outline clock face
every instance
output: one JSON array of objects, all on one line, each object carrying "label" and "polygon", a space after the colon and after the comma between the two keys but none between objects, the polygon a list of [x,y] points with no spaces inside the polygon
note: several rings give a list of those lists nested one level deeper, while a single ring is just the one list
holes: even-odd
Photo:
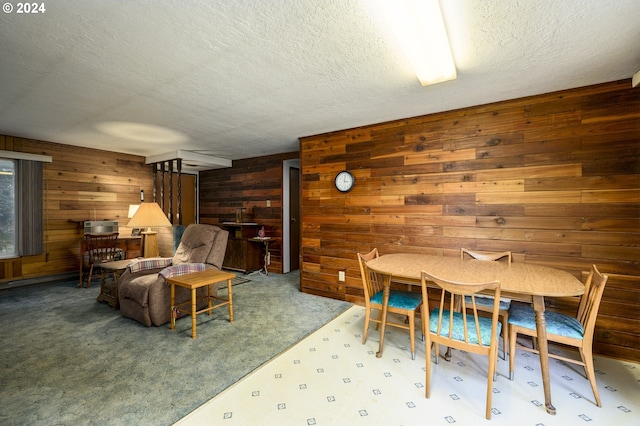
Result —
[{"label": "clock face", "polygon": [[354,186],[355,182],[355,178],[350,172],[346,171],[342,171],[335,177],[335,185],[338,190],[342,192],[347,192],[351,190]]}]

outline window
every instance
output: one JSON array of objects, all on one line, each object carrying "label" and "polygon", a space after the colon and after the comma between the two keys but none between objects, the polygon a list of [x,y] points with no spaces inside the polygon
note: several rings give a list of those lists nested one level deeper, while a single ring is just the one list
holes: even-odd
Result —
[{"label": "window", "polygon": [[15,174],[16,169],[14,160],[0,159],[0,258],[14,257],[17,256],[16,225],[16,181]]}]

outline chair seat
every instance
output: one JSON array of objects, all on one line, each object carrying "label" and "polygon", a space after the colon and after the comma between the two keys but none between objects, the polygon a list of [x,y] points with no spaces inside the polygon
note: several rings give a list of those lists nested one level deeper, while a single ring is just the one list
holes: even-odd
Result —
[{"label": "chair seat", "polygon": [[[481,317],[479,316],[478,321],[479,321],[481,337],[483,346],[490,346],[491,340],[491,336],[492,322],[491,318]],[[453,322],[452,339],[462,341],[464,341],[464,329],[463,314],[458,312],[454,312],[453,317]],[[431,313],[429,320],[429,328],[432,333],[437,333],[438,324],[439,308],[435,308]],[[443,310],[443,318],[440,335],[449,335],[449,310]],[[479,343],[475,327],[468,326],[468,334],[469,342],[475,344]],[[474,316],[471,314],[467,314],[467,324],[474,324]],[[497,326],[496,337],[501,334],[502,324],[498,321]]]},{"label": "chair seat", "polygon": [[[547,333],[561,336],[579,339],[583,339],[584,333],[584,329],[580,322],[575,318],[561,313],[545,310],[546,326]],[[522,304],[512,304],[509,314],[509,324],[515,325],[527,329],[536,330],[535,310],[530,306]]]},{"label": "chair seat", "polygon": [[[475,296],[476,305],[480,306],[493,308],[494,301],[493,297],[483,296]],[[500,298],[499,310],[509,310],[511,303],[511,299]],[[473,303],[470,296],[465,296],[465,303],[469,304]]]},{"label": "chair seat", "polygon": [[[388,307],[406,310],[415,310],[422,302],[422,296],[421,294],[404,291],[394,290],[390,291]],[[383,297],[383,291],[379,291],[370,299],[370,303],[382,305]]]}]

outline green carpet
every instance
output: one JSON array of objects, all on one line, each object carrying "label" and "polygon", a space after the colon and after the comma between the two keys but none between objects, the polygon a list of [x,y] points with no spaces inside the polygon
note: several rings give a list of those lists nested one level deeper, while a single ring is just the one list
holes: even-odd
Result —
[{"label": "green carpet", "polygon": [[261,365],[325,324],[349,307],[349,303],[315,296],[299,292],[299,274],[250,274],[251,281],[234,286],[234,324],[229,323],[226,309],[217,309],[211,317],[198,315],[198,339],[192,340],[190,318],[179,319],[173,332],[167,326],[147,328],[132,320],[124,318],[105,304],[96,302],[98,287],[79,289],[76,281],[28,287],[0,292],[0,321],[2,325],[0,354],[0,425],[96,424],[103,425],[170,425],[198,407]]}]

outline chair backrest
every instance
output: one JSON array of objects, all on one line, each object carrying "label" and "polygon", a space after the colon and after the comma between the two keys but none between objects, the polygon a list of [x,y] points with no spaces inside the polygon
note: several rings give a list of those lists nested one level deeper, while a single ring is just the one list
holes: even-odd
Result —
[{"label": "chair backrest", "polygon": [[466,255],[474,259],[480,260],[495,261],[502,259],[506,259],[509,264],[512,262],[512,255],[511,251],[499,252],[473,251],[465,248],[461,248],[460,255],[461,253],[461,259],[464,259]]},{"label": "chair backrest", "polygon": [[89,256],[89,262],[92,264],[112,261],[116,259],[118,231],[113,233],[103,234],[85,234],[84,236],[86,249]]},{"label": "chair backrest", "polygon": [[585,284],[585,292],[581,299],[578,310],[577,318],[583,326],[584,330],[584,339],[592,338],[595,325],[600,304],[608,276],[600,273],[595,265],[592,265],[590,273]]},{"label": "chair backrest", "polygon": [[[466,346],[480,348],[492,345],[497,352],[497,329],[499,314],[500,283],[496,281],[476,283],[467,283],[451,281],[433,275],[423,270],[421,276],[423,299],[428,302],[429,298],[426,282],[431,281],[441,289],[438,306],[437,333],[439,341],[447,340],[457,343],[453,347],[460,347],[458,343],[463,342]],[[479,316],[475,298],[476,293],[493,291],[494,302],[491,320],[491,334],[482,331],[487,328],[480,325],[488,319]],[[468,310],[473,312],[467,314]],[[430,314],[430,323],[432,319]]]},{"label": "chair backrest", "polygon": [[223,264],[226,251],[229,232],[215,225],[203,224],[189,224],[184,230],[181,236],[180,242],[172,258],[172,263],[175,265],[183,263],[206,263],[214,266],[220,270]]},{"label": "chair backrest", "polygon": [[378,274],[369,269],[366,264],[368,261],[380,257],[377,248],[376,248],[365,254],[357,253],[363,285],[366,304],[368,304],[371,297],[379,291],[383,289],[383,278]]}]

